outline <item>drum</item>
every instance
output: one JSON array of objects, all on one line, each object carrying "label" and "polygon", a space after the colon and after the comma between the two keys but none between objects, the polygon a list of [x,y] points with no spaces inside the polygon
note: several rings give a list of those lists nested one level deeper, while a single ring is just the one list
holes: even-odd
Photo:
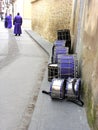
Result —
[{"label": "drum", "polygon": [[66,40],[57,40],[54,42],[54,46],[64,46],[65,48]]},{"label": "drum", "polygon": [[58,79],[54,78],[52,81],[51,85],[50,86],[50,95],[52,99],[64,99],[65,95],[65,83],[64,79]]},{"label": "drum", "polygon": [[60,40],[66,40],[70,39],[70,30],[68,29],[64,29],[62,30],[58,30],[57,33],[57,39]]},{"label": "drum", "polygon": [[78,63],[76,55],[59,55],[61,56],[57,56],[59,57],[58,60],[58,76],[61,78],[63,78],[67,79],[69,77],[73,77],[71,78],[77,77],[78,73]]},{"label": "drum", "polygon": [[69,48],[67,47],[63,47],[59,46],[61,47],[55,47],[54,49],[53,62],[54,63],[58,63],[58,62],[57,58],[59,54],[68,54],[69,50]]},{"label": "drum", "polygon": [[48,81],[50,81],[51,82],[53,78],[58,78],[58,65],[56,64],[49,63],[48,66]]},{"label": "drum", "polygon": [[65,95],[65,97],[74,98],[78,98],[79,100],[81,87],[81,82],[80,78],[71,78],[69,77],[66,82]]}]

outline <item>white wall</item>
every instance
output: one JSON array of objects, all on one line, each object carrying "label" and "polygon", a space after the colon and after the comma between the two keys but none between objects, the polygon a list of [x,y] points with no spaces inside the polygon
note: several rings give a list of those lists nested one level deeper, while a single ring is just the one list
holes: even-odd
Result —
[{"label": "white wall", "polygon": [[14,4],[14,17],[17,13],[18,12],[19,12],[23,19],[23,23],[22,27],[27,28],[31,28],[31,4],[29,0],[16,0],[16,2]]}]

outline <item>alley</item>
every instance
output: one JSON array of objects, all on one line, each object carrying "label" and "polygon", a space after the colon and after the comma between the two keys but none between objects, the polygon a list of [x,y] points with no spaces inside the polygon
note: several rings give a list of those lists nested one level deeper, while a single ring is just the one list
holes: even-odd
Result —
[{"label": "alley", "polygon": [[23,31],[22,29],[23,33],[20,37],[15,37],[13,33],[13,29],[9,30],[4,28],[3,22],[0,22],[0,130],[20,130],[18,129],[24,127],[24,123],[26,126],[30,123],[29,122],[30,117],[32,114],[39,90],[43,77],[46,66],[48,59],[48,55],[37,45],[35,41],[32,40],[24,30]]}]

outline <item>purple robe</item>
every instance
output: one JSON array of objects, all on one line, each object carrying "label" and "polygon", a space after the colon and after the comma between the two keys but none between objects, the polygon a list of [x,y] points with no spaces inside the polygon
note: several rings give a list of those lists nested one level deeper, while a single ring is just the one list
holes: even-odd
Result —
[{"label": "purple robe", "polygon": [[15,16],[14,21],[14,34],[20,34],[18,35],[22,34],[21,26],[22,24],[22,17],[20,15],[16,15],[18,16]]},{"label": "purple robe", "polygon": [[8,23],[7,28],[12,28],[12,16],[8,15],[10,16],[7,16],[7,21]]},{"label": "purple robe", "polygon": [[4,24],[5,28],[7,28],[8,24],[8,19],[7,21],[8,17],[6,14]]}]

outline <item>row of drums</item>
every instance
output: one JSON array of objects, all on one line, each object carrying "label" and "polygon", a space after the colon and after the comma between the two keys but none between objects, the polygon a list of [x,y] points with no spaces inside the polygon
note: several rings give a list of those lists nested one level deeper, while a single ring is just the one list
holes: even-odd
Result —
[{"label": "row of drums", "polygon": [[58,62],[57,59],[58,54],[68,54],[69,53],[70,45],[71,44],[67,45],[66,44],[66,40],[56,40],[54,43],[52,50],[52,55],[51,62],[53,63],[57,63]]},{"label": "row of drums", "polygon": [[65,55],[63,55],[59,54],[57,60],[58,58],[58,63],[49,63],[48,66],[48,81],[50,81],[54,78],[63,78],[67,79],[69,77],[73,77],[71,78],[78,77],[78,61],[76,55],[72,54],[74,55],[67,55],[69,54]]},{"label": "row of drums", "polygon": [[84,103],[81,98],[81,79],[79,78],[73,78],[69,77],[68,79],[64,79],[56,78],[52,79],[52,81],[50,85],[50,95],[52,99],[64,99],[66,98],[67,100],[71,101],[76,104],[80,106],[83,106],[84,104]]},{"label": "row of drums", "polygon": [[70,53],[71,47],[71,42],[69,34],[69,30],[59,30],[58,33],[58,40],[55,41],[53,46],[52,51],[51,63],[48,64],[48,81],[50,81],[51,82],[50,87],[50,93],[49,93],[52,99],[56,98],[58,99],[62,99],[66,98],[69,99],[78,104],[81,106],[83,106],[84,103],[83,102],[81,99],[81,81],[78,75],[78,63],[77,54],[72,54]]},{"label": "row of drums", "polygon": [[48,64],[48,81],[52,81],[53,78],[59,78],[63,79],[61,78],[67,79],[69,77],[73,77],[71,78],[78,77],[78,64],[77,55],[75,54],[69,54],[69,47],[64,46],[64,42],[66,41],[62,40],[58,40],[56,41],[55,42],[53,47],[52,54],[51,63]]}]

